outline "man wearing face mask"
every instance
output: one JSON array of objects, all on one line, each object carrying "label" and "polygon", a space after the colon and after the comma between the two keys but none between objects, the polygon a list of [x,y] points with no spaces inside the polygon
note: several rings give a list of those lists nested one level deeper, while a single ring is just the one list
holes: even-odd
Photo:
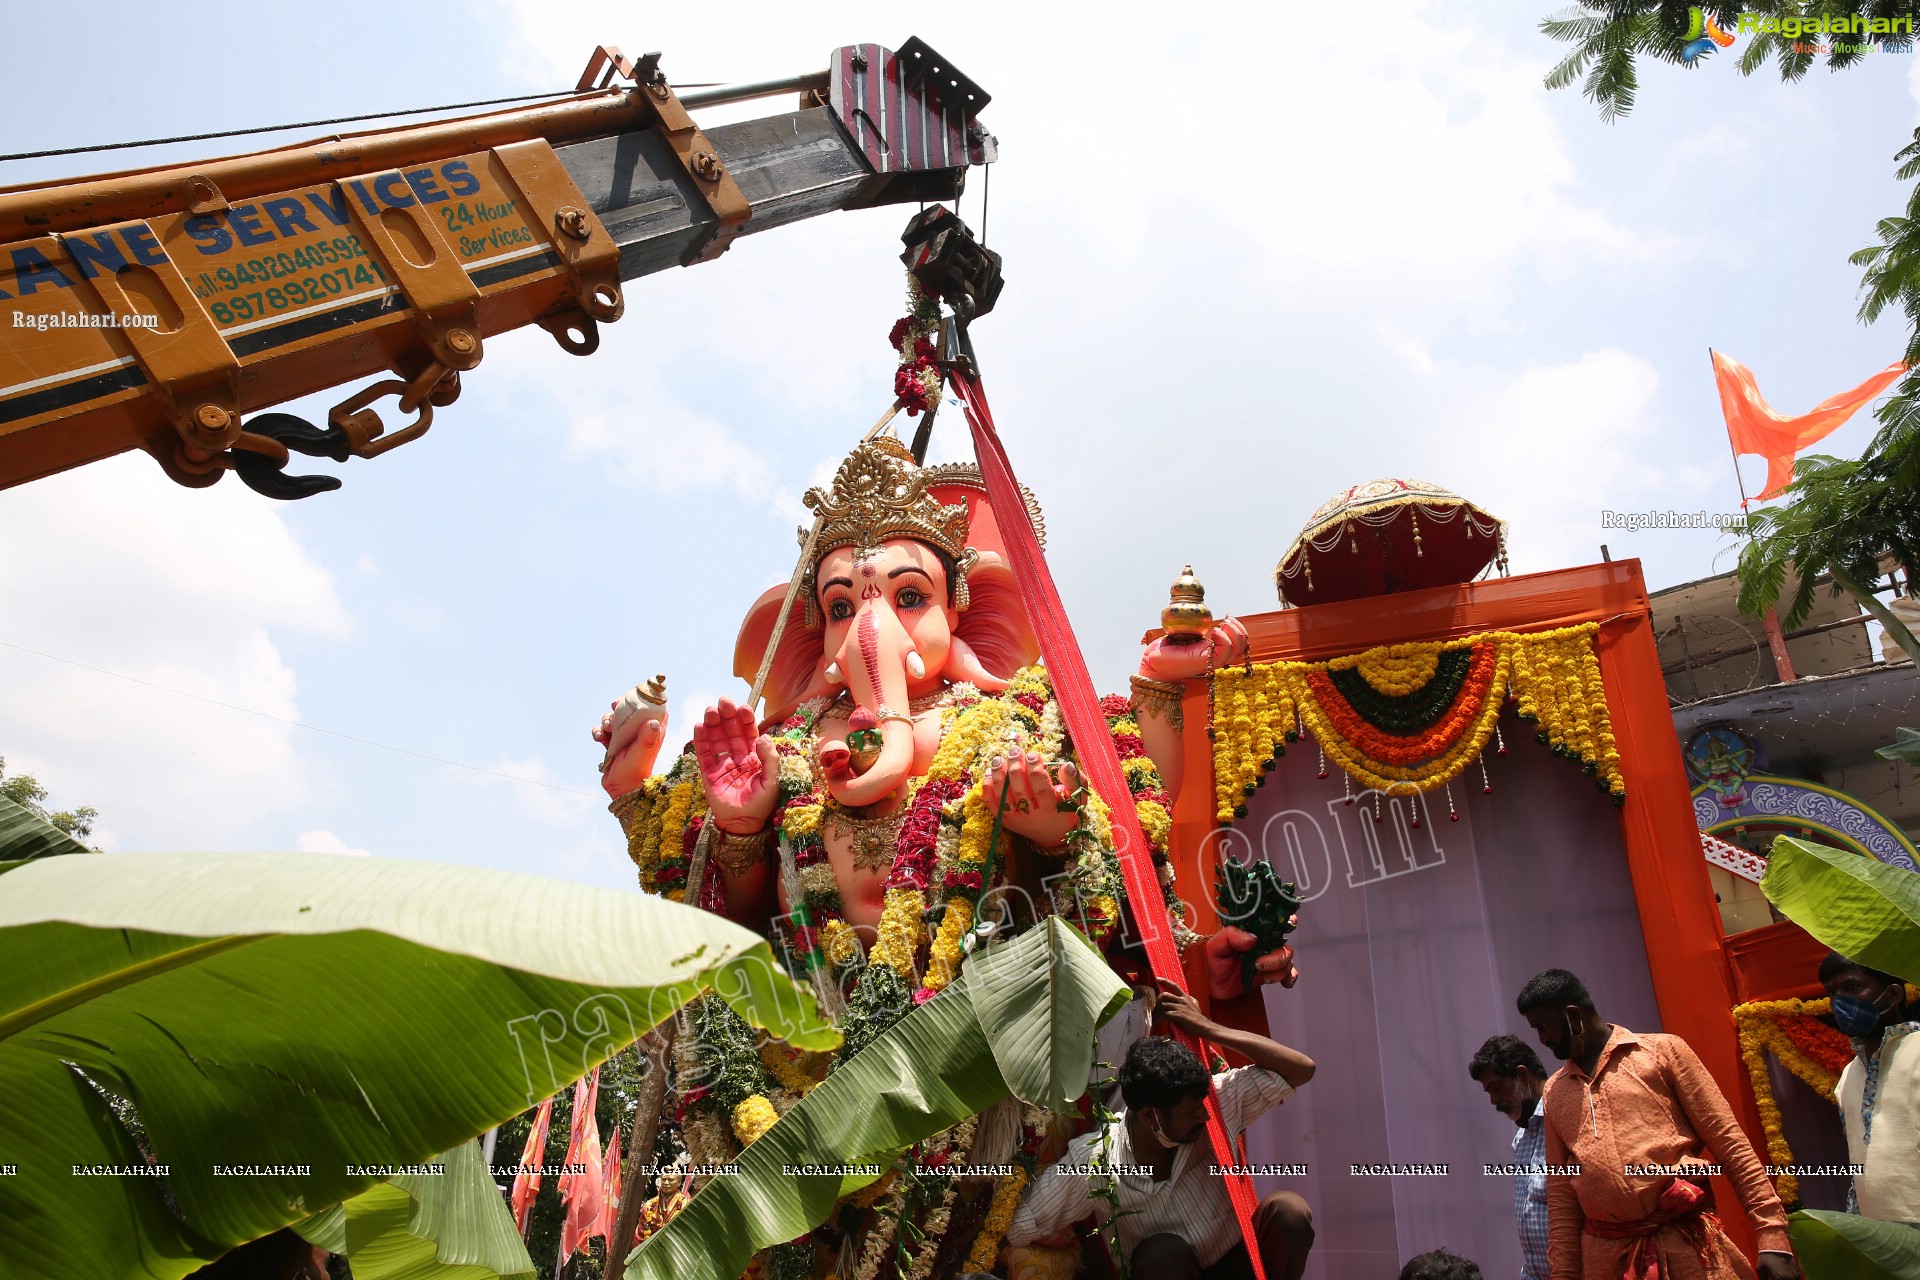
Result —
[{"label": "man wearing face mask", "polygon": [[1734,1187],[1756,1233],[1759,1280],[1794,1280],[1801,1274],[1790,1248],[1786,1214],[1772,1182],[1718,1087],[1691,1047],[1677,1035],[1634,1032],[1601,1019],[1584,984],[1569,971],[1554,969],[1537,974],[1521,991],[1516,1004],[1544,1047],[1565,1064],[1547,1081],[1544,1099],[1550,1223],[1550,1280],[1753,1280],[1755,1273],[1721,1227],[1707,1180],[1715,1165]]},{"label": "man wearing face mask", "polygon": [[[1235,1280],[1252,1275],[1252,1267],[1225,1186],[1205,1136],[1209,1072],[1193,1050],[1173,1039],[1150,1035],[1133,1043],[1118,1076],[1125,1109],[1110,1123],[1074,1140],[1058,1163],[1042,1172],[1024,1197],[1006,1237],[1006,1244],[1064,1247],[1073,1241],[1072,1227],[1084,1220],[1102,1221],[1118,1204],[1118,1245],[1128,1253],[1132,1274],[1145,1280]],[[1252,1063],[1212,1078],[1228,1133],[1234,1135],[1314,1075],[1315,1064],[1303,1054],[1265,1037],[1212,1023],[1191,996],[1163,980],[1156,1012],[1162,1021],[1246,1057]],[[1311,1212],[1300,1195],[1279,1190],[1262,1199],[1253,1219],[1263,1267],[1270,1280],[1299,1280],[1313,1239]]]},{"label": "man wearing face mask", "polygon": [[1516,1220],[1523,1256],[1522,1280],[1548,1280],[1549,1209],[1547,1200],[1543,1094],[1547,1073],[1535,1052],[1516,1036],[1498,1034],[1485,1041],[1470,1063],[1470,1076],[1481,1085],[1492,1106],[1514,1123],[1518,1130],[1512,1137],[1513,1163],[1522,1170],[1515,1174],[1514,1200]]},{"label": "man wearing face mask", "polygon": [[1908,1005],[1904,981],[1833,952],[1820,965],[1819,978],[1831,997],[1834,1023],[1851,1040],[1856,1056],[1842,1071],[1835,1092],[1847,1138],[1850,1163],[1865,1167],[1854,1183],[1848,1209],[1866,1217],[1920,1225],[1920,1033],[1920,1011]]}]

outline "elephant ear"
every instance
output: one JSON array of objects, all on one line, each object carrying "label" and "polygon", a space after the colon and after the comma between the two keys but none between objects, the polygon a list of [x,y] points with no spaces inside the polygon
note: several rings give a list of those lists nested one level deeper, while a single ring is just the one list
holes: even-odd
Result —
[{"label": "elephant ear", "polygon": [[[806,627],[804,619],[804,599],[796,597],[764,689],[765,722],[777,723],[786,719],[803,701],[832,692],[824,679],[825,631]],[[758,672],[788,587],[783,584],[768,589],[752,606],[741,628],[736,645],[734,673],[750,685]]]},{"label": "elephant ear", "polygon": [[967,574],[970,606],[959,614],[955,635],[966,642],[989,672],[1004,679],[1039,659],[1040,646],[1030,625],[1019,587],[1007,560],[993,551],[980,551],[978,560]]}]

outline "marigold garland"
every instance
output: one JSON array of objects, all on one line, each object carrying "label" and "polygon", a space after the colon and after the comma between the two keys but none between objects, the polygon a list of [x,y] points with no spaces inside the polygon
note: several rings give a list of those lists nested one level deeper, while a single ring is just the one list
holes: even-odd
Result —
[{"label": "marigold garland", "polygon": [[1240,816],[1298,725],[1313,735],[1326,756],[1366,787],[1389,793],[1428,792],[1456,778],[1478,757],[1497,725],[1503,694],[1515,701],[1519,718],[1534,723],[1537,739],[1581,766],[1617,803],[1624,799],[1624,784],[1594,643],[1599,623],[1535,632],[1490,632],[1443,641],[1396,644],[1317,663],[1279,662],[1224,669],[1213,674],[1212,724],[1217,818],[1225,824]]},{"label": "marigold garland", "polygon": [[[1831,1001],[1794,999],[1745,1003],[1733,1010],[1743,1060],[1746,1064],[1766,1138],[1769,1165],[1788,1166],[1793,1160],[1766,1060],[1766,1053],[1770,1050],[1783,1067],[1832,1102],[1839,1073],[1831,1053],[1809,1054],[1785,1028],[1788,1023],[1812,1024],[1836,1039],[1847,1056],[1851,1056],[1851,1047],[1842,1033],[1816,1019],[1830,1014]],[[1791,1206],[1800,1201],[1796,1176],[1782,1173],[1773,1179],[1783,1202]],[[1818,1039],[1802,1026],[1802,1040]]]},{"label": "marigold garland", "polygon": [[[825,964],[839,981],[859,972],[848,1006],[846,1046],[834,1060],[843,1063],[911,1007],[949,985],[960,970],[980,899],[1005,873],[1006,849],[991,850],[996,816],[985,801],[983,781],[988,762],[1018,735],[1046,760],[1073,758],[1044,668],[1016,672],[1004,694],[987,697],[971,686],[956,685],[942,713],[942,739],[928,772],[906,795],[907,813],[884,895],[881,921],[863,969],[860,937],[846,921],[820,827],[828,796],[816,778],[811,748],[826,701],[803,707],[771,733],[780,759],[779,794],[771,821],[792,853],[801,900],[783,926],[790,959],[803,971]],[[682,1078],[706,1081],[683,1098],[685,1133],[711,1164],[725,1163],[733,1149],[760,1138],[814,1083],[798,1062],[773,1044],[746,1054],[725,1014],[715,1013],[682,1041]],[[690,751],[642,788],[628,844],[645,889],[679,898],[684,894],[687,858],[707,809],[697,767]],[[1083,788],[1061,875],[1054,883],[1053,907],[1083,925],[1098,946],[1118,923],[1123,887],[1105,800]],[[1186,911],[1172,890],[1169,805],[1125,698],[1102,703],[1136,811],[1176,922]],[[895,1179],[886,1179],[847,1201],[897,1215],[905,1205],[922,1219],[901,1263],[911,1276],[934,1265],[931,1225],[952,1215],[952,1190],[913,1210]],[[997,1182],[982,1234],[989,1259],[996,1254],[1030,1170]],[[898,1219],[870,1228],[856,1262],[856,1273],[879,1270],[890,1247],[900,1257]],[[930,900],[945,907],[930,939],[923,915]],[[916,970],[924,946],[926,976]]]},{"label": "marigold garland", "polygon": [[1412,764],[1446,753],[1458,741],[1484,707],[1500,669],[1498,646],[1484,643],[1462,651],[1461,678],[1454,687],[1450,703],[1421,730],[1402,735],[1377,728],[1353,704],[1345,701],[1329,673],[1310,671],[1304,676],[1315,697],[1316,709],[1325,716],[1337,735],[1374,759],[1398,765]]},{"label": "marigold garland", "polygon": [[743,1150],[777,1122],[779,1115],[772,1103],[763,1095],[756,1094],[750,1096],[734,1107],[731,1118],[733,1131]]},{"label": "marigold garland", "polygon": [[[1850,1040],[1826,1020],[1832,1015],[1830,998],[1748,1002],[1732,1009],[1739,1040],[1767,1140],[1769,1165],[1788,1166],[1793,1162],[1765,1055],[1769,1050],[1785,1069],[1833,1103],[1840,1073],[1854,1056]],[[1790,1208],[1799,1202],[1797,1178],[1783,1173],[1774,1179],[1780,1196]],[[1920,1000],[1920,989],[1907,986],[1908,1000]]]},{"label": "marigold garland", "polygon": [[1361,654],[1332,660],[1327,664],[1330,671],[1356,670],[1369,686],[1382,695],[1400,697],[1421,689],[1432,681],[1438,666],[1440,651],[1421,644],[1413,643],[1376,647]]},{"label": "marigold garland", "polygon": [[759,1050],[762,1063],[783,1089],[801,1098],[819,1083],[804,1071],[792,1055],[796,1052],[788,1049],[776,1042],[770,1041]]},{"label": "marigold garland", "polygon": [[991,1205],[966,1260],[965,1271],[988,1272],[992,1270],[1030,1176],[1025,1168],[1016,1167],[1013,1173],[999,1180],[994,1189]]},{"label": "marigold garland", "polygon": [[1394,735],[1409,735],[1431,727],[1455,702],[1463,686],[1474,673],[1474,658],[1486,646],[1437,652],[1434,656],[1434,677],[1406,694],[1389,694],[1375,689],[1357,669],[1343,670],[1330,666],[1325,672],[1311,672],[1310,676],[1328,688],[1321,696],[1322,702],[1349,702],[1363,722]]}]

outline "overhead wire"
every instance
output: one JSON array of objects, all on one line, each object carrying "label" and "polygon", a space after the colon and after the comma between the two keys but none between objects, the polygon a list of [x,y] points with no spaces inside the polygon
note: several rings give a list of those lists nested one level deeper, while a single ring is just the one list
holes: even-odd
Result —
[{"label": "overhead wire", "polygon": [[[200,141],[426,114],[480,107],[578,96],[582,93],[600,91],[557,90],[538,93],[417,108],[368,113],[292,123],[198,133],[148,139],[5,154],[0,154],[0,162],[54,157]],[[675,88],[700,88],[713,86],[703,83],[680,85]]]}]

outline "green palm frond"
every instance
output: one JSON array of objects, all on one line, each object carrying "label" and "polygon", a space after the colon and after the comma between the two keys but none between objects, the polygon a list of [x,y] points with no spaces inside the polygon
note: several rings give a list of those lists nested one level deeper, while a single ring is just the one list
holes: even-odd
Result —
[{"label": "green palm frond", "polygon": [[1544,78],[1544,86],[1551,91],[1565,88],[1577,81],[1593,57],[1593,51],[1589,48],[1578,48],[1571,52],[1551,69]]},{"label": "green palm frond", "polygon": [[[1915,128],[1914,133],[1914,140],[1897,152],[1895,158],[1898,163],[1895,177],[1906,182],[1920,177],[1920,128]],[[1920,199],[1920,193],[1916,193],[1916,199]]]}]

